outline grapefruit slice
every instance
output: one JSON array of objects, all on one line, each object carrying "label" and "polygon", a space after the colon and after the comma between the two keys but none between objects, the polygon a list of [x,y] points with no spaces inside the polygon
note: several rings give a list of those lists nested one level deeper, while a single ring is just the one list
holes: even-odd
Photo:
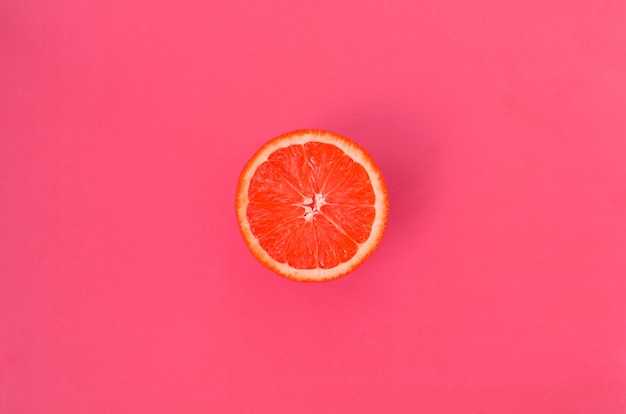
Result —
[{"label": "grapefruit slice", "polygon": [[354,270],[366,260],[379,245],[387,222],[389,204],[386,186],[381,174],[370,155],[357,144],[335,133],[319,130],[299,130],[279,136],[262,146],[245,166],[239,178],[236,199],[237,218],[244,240],[254,257],[269,269],[287,278],[299,281],[324,281],[338,278]]}]

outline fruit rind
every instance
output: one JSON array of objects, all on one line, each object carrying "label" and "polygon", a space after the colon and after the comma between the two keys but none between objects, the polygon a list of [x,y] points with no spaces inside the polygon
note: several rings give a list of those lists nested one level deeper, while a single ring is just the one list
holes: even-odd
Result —
[{"label": "fruit rind", "polygon": [[[387,223],[389,207],[388,194],[384,180],[378,168],[371,157],[364,149],[354,142],[336,133],[321,130],[311,129],[309,130],[299,130],[284,134],[271,140],[261,147],[248,162],[240,175],[236,199],[236,209],[238,222],[244,241],[255,258],[269,269],[286,278],[298,281],[318,282],[336,279],[354,270],[364,262],[377,248],[382,238]],[[276,261],[263,249],[251,230],[246,215],[249,202],[248,195],[248,186],[258,166],[267,160],[270,154],[280,148],[296,144],[303,144],[314,141],[328,143],[334,145],[341,149],[355,161],[362,165],[368,173],[376,197],[375,201],[376,217],[369,236],[365,242],[361,244],[356,254],[349,260],[335,267],[328,269],[315,268],[311,269],[298,269]]]}]

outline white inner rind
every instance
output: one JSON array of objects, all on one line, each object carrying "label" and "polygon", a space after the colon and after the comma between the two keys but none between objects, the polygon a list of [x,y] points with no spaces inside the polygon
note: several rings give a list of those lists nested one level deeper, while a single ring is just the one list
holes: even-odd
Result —
[{"label": "white inner rind", "polygon": [[248,185],[259,165],[268,160],[269,155],[281,148],[296,144],[304,144],[315,141],[335,145],[355,161],[363,166],[368,173],[375,195],[375,205],[376,214],[370,234],[367,240],[359,245],[358,251],[351,259],[335,267],[328,269],[319,268],[309,269],[301,269],[295,268],[286,263],[280,263],[270,256],[262,247],[251,231],[246,215],[249,202],[247,187],[238,189],[237,212],[242,233],[250,248],[260,261],[266,264],[279,273],[294,279],[303,280],[319,281],[335,278],[352,270],[357,266],[375,249],[381,238],[387,222],[388,208],[387,190],[383,179],[370,157],[360,146],[340,136],[322,131],[311,130],[294,132],[291,136],[287,135],[278,140],[271,141],[267,144],[249,161],[241,175],[240,182]]}]

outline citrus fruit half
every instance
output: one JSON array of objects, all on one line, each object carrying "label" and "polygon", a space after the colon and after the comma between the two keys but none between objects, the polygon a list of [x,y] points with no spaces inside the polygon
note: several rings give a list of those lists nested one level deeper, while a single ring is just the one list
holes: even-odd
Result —
[{"label": "citrus fruit half", "polygon": [[379,245],[386,225],[388,214],[388,195],[382,175],[369,154],[357,144],[335,133],[319,130],[299,130],[279,136],[263,145],[244,167],[239,179],[236,198],[237,219],[244,239],[252,254],[266,267],[287,278],[299,281],[324,281],[338,278],[357,268]]}]

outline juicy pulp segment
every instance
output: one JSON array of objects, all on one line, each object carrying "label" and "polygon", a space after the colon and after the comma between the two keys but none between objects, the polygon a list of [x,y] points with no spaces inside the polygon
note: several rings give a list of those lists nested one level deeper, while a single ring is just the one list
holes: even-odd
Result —
[{"label": "juicy pulp segment", "polygon": [[360,245],[368,239],[376,215],[374,190],[366,170],[335,145],[318,142],[309,142],[302,145],[296,144],[276,150],[256,170],[249,184],[247,216],[252,234],[257,238],[262,248],[274,259],[298,269],[331,268],[347,261],[355,255]]}]

